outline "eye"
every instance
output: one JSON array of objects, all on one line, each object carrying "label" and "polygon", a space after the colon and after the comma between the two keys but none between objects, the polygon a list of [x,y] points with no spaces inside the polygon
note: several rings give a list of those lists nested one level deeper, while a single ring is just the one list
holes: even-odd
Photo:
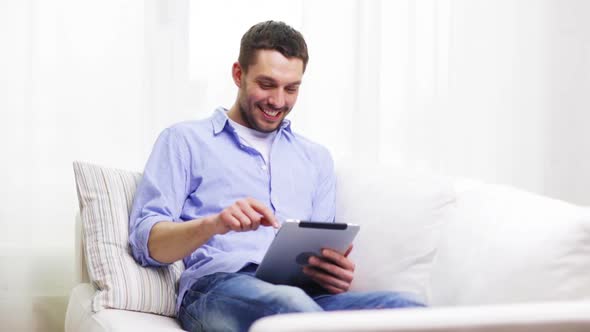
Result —
[{"label": "eye", "polygon": [[274,85],[270,83],[266,82],[259,82],[259,86],[263,89],[270,89],[274,87]]},{"label": "eye", "polygon": [[292,87],[288,87],[285,89],[287,92],[288,93],[296,93],[298,90],[298,86],[290,86]]}]

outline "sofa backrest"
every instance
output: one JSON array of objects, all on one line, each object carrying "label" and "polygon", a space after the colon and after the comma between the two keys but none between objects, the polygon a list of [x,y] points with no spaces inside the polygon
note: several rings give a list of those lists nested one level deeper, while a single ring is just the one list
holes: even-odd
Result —
[{"label": "sofa backrest", "polygon": [[[353,290],[392,290],[412,293],[433,305],[462,305],[554,300],[590,299],[590,232],[590,209],[526,192],[515,188],[454,179],[382,165],[355,166],[342,162],[336,164],[337,176],[337,221],[356,223],[362,225],[351,256],[357,266]],[[76,216],[76,281],[89,282],[88,266],[83,244],[82,220]],[[107,173],[113,171],[90,165],[84,165]],[[129,172],[130,178],[138,173]]]},{"label": "sofa backrest", "polygon": [[430,300],[432,305],[472,305],[540,301],[590,299],[590,213],[589,209],[521,190],[510,186],[486,184],[482,183],[460,193],[457,197],[456,208],[442,234],[432,271]]},{"label": "sofa backrest", "polygon": [[455,197],[452,180],[446,177],[384,165],[363,165],[341,162],[336,164],[337,184],[337,196],[336,221],[360,224],[361,228],[355,242],[351,257],[356,264],[355,279],[353,283],[353,290],[387,290],[411,293],[407,296],[415,295],[417,300],[428,301],[427,297],[432,263],[435,256],[440,235],[454,207]]}]

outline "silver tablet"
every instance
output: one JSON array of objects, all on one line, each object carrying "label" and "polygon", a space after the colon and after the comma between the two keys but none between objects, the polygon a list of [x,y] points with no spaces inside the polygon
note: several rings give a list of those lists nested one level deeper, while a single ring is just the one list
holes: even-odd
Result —
[{"label": "silver tablet", "polygon": [[303,267],[308,264],[309,257],[313,255],[321,257],[320,251],[325,248],[329,248],[344,253],[360,229],[359,225],[354,224],[319,222],[313,222],[294,220],[287,220],[282,225],[270,246],[256,272],[256,277],[262,280],[276,284],[283,284],[299,286],[303,286],[312,280],[302,272]]}]

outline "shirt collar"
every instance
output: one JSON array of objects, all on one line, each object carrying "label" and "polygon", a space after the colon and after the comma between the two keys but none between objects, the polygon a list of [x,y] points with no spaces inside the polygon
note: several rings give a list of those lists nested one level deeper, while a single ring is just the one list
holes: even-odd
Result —
[{"label": "shirt collar", "polygon": [[[222,107],[216,108],[212,118],[212,122],[214,134],[217,135],[224,130],[225,127],[228,122],[227,112],[229,111]],[[281,124],[279,131],[284,130],[291,132],[291,121],[287,119],[284,119]]]},{"label": "shirt collar", "polygon": [[222,107],[217,107],[219,108],[216,108],[214,113],[212,117],[212,123],[215,136],[216,135],[218,135],[224,128],[228,120],[228,118],[226,114],[227,110],[226,109]]}]

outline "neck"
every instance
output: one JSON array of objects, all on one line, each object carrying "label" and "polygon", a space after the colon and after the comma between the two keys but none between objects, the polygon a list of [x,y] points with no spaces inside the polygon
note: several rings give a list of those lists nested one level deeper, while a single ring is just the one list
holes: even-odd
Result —
[{"label": "neck", "polygon": [[239,106],[237,100],[229,110],[227,114],[228,117],[235,122],[243,126],[248,127],[249,127],[247,123],[244,120],[239,109]]}]

